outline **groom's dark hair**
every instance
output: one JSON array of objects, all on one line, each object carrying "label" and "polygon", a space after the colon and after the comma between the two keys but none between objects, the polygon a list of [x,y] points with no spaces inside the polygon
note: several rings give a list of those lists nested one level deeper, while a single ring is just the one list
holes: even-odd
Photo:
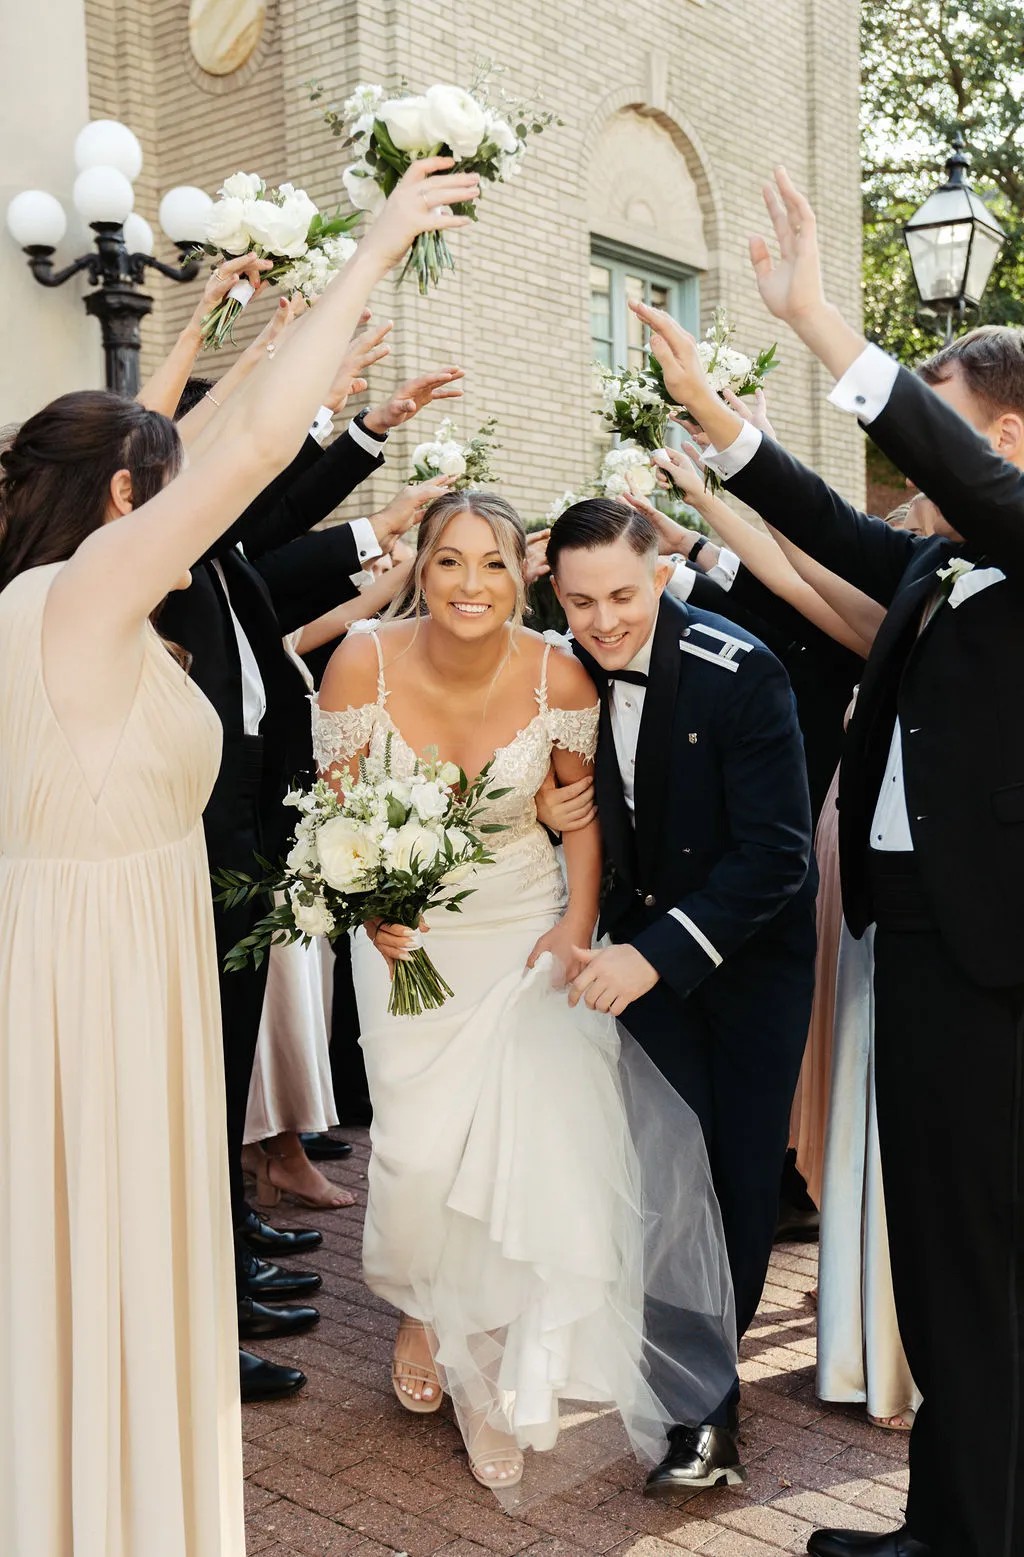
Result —
[{"label": "groom's dark hair", "polygon": [[658,551],[658,539],[654,527],[645,514],[623,503],[608,498],[593,498],[573,504],[554,522],[546,550],[547,560],[553,574],[557,572],[562,552],[581,549],[591,550],[613,543],[622,537],[637,555],[645,556]]}]

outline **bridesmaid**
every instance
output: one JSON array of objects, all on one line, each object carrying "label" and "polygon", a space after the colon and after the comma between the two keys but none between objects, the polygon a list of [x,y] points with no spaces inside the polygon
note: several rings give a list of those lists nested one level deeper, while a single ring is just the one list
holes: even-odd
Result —
[{"label": "bridesmaid", "polygon": [[268,362],[231,398],[185,468],[176,430],[164,416],[105,392],[67,394],[28,420],[2,455],[0,534],[0,1136],[4,1187],[0,1212],[0,1552],[21,1557],[239,1557],[244,1553],[239,1397],[215,950],[201,815],[221,758],[217,716],[148,621],[163,597],[297,451],[371,290],[420,232],[465,225],[449,208],[477,195],[476,178],[443,173],[450,159],[423,159],[403,179],[341,276]]}]

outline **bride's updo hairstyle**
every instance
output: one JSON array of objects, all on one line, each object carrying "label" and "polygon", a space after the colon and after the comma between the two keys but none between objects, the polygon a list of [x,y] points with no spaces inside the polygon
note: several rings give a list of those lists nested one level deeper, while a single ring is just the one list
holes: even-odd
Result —
[{"label": "bride's updo hairstyle", "polygon": [[29,418],[8,440],[0,456],[0,589],[26,569],[69,559],[88,535],[102,526],[109,506],[111,478],[122,468],[130,472],[133,506],[137,507],[154,497],[181,468],[183,446],[170,419],[135,402],[105,391],[81,391],[63,395]]},{"label": "bride's updo hairstyle", "polygon": [[525,571],[527,551],[527,538],[524,524],[517,512],[506,500],[490,492],[459,491],[442,494],[428,505],[418,529],[416,560],[408,585],[386,614],[391,617],[420,619],[428,614],[424,603],[423,580],[427,566],[443,542],[443,536],[449,522],[457,514],[469,512],[486,521],[493,532],[496,547],[515,585],[516,599],[512,620],[514,626],[521,626],[526,609]]}]

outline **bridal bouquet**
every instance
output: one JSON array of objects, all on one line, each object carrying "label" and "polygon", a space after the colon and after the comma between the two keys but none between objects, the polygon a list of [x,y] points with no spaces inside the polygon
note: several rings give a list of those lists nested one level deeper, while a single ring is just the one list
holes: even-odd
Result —
[{"label": "bridal bouquet", "polygon": [[[238,172],[225,181],[207,219],[204,252],[219,259],[253,252],[272,261],[273,268],[263,276],[289,296],[299,293],[312,302],[351,256],[357,245],[347,234],[358,220],[358,215],[325,217],[304,190],[287,183],[269,189],[258,174]],[[231,337],[234,323],[253,295],[252,285],[243,277],[202,321],[202,346],[216,349]]]},{"label": "bridal bouquet", "polygon": [[601,377],[602,404],[599,413],[609,427],[623,439],[637,443],[641,448],[652,452],[664,446],[669,410],[665,397],[663,384],[653,372],[643,369],[613,370],[598,364]]},{"label": "bridal bouquet", "polygon": [[636,496],[650,497],[658,485],[655,470],[648,451],[635,442],[622,442],[608,450],[603,459],[597,478],[597,490],[600,495],[611,498],[620,498],[628,492]]},{"label": "bridal bouquet", "polygon": [[[489,66],[468,90],[455,85],[433,84],[422,95],[398,91],[390,96],[381,84],[361,83],[339,111],[328,107],[322,114],[331,131],[352,147],[357,157],[342,176],[353,207],[376,214],[414,159],[446,154],[456,159],[456,171],[474,172],[489,182],[506,182],[519,172],[529,134],[538,134],[554,122],[554,115],[539,112],[500,93],[494,101],[488,88]],[[456,268],[443,232],[422,233],[414,243],[400,279],[412,270],[422,295],[438,284],[444,271]],[[458,207],[456,213],[478,219],[474,203]],[[311,100],[321,97],[321,88],[312,83]]]},{"label": "bridal bouquet", "polygon": [[[268,874],[258,880],[242,872],[222,870],[213,875],[219,901],[232,908],[263,893],[283,893],[283,899],[226,956],[225,968],[238,971],[251,959],[258,968],[270,946],[324,935],[331,941],[373,918],[416,929],[425,910],[441,907],[456,913],[474,888],[457,889],[476,867],[493,862],[481,836],[504,830],[503,825],[478,821],[482,806],[507,794],[508,789],[488,789],[490,763],[470,785],[457,765],[439,762],[435,751],[417,762],[412,779],[400,779],[391,772],[391,735],[380,758],[360,758],[357,778],[345,767],[330,770],[339,788],[321,778],[308,792],[292,791],[285,800],[300,813],[289,854],[279,871],[260,859]],[[412,1016],[441,1006],[454,993],[420,946],[405,961],[396,962],[388,1009],[391,1014]]]},{"label": "bridal bouquet", "polygon": [[491,469],[490,456],[499,446],[494,440],[497,418],[488,418],[473,437],[464,444],[455,439],[455,425],[452,418],[446,417],[440,424],[435,439],[417,445],[412,456],[414,473],[410,478],[410,484],[417,484],[441,475],[455,477],[452,490],[465,490],[496,484],[500,479]]}]

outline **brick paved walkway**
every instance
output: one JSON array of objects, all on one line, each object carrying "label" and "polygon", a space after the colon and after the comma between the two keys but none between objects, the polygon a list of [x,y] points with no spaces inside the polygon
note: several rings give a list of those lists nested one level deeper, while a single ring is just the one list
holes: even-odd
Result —
[{"label": "brick paved walkway", "polygon": [[[742,1435],[749,1480],[742,1493],[705,1493],[677,1511],[641,1498],[642,1472],[632,1460],[621,1460],[570,1491],[530,1505],[515,1519],[501,1512],[492,1494],[473,1483],[447,1403],[437,1417],[411,1418],[392,1396],[388,1367],[395,1322],[389,1308],[362,1287],[359,1270],[361,1206],[338,1212],[281,1214],[280,1225],[319,1225],[325,1245],[308,1263],[323,1274],[320,1326],[304,1338],[265,1348],[264,1355],[303,1367],[311,1382],[294,1400],[246,1407],[243,1414],[249,1557],[516,1557],[589,1557],[596,1553],[635,1557],[771,1557],[804,1551],[808,1533],[821,1524],[882,1531],[900,1523],[906,1485],[906,1436],[872,1428],[859,1408],[825,1408],[813,1396],[815,1310],[808,1296],[816,1280],[816,1249],[793,1245],[776,1251],[759,1317],[744,1343],[741,1375],[745,1383]],[[329,1175],[365,1199],[366,1139],[355,1134],[356,1151],[346,1164],[327,1164]]]}]

